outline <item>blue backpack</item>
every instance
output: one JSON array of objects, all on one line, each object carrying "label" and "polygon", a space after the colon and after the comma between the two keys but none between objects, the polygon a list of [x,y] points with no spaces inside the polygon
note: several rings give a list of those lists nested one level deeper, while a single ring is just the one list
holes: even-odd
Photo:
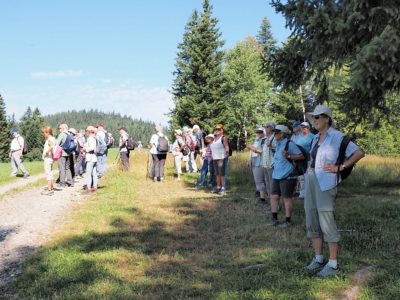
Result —
[{"label": "blue backpack", "polygon": [[64,151],[68,154],[71,154],[76,148],[76,144],[72,135],[68,134],[66,134],[67,136],[65,141],[61,146],[63,150]]}]

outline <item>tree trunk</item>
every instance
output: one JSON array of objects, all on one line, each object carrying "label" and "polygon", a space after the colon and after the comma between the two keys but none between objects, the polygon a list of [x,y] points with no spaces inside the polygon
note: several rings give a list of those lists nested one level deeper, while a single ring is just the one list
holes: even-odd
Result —
[{"label": "tree trunk", "polygon": [[306,121],[306,113],[303,97],[302,87],[300,84],[299,90],[299,94],[301,102],[303,114],[303,121]]},{"label": "tree trunk", "polygon": [[238,133],[237,140],[237,144],[236,142],[237,146],[237,151],[241,150],[240,149],[240,140],[241,134],[241,130],[240,128]]}]

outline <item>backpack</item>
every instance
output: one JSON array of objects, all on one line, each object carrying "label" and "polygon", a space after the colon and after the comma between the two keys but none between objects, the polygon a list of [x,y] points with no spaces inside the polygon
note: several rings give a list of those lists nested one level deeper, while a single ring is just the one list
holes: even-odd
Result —
[{"label": "backpack", "polygon": [[99,155],[103,155],[105,154],[107,150],[107,146],[104,140],[98,136],[96,136],[96,154]]},{"label": "backpack", "polygon": [[194,137],[189,135],[187,136],[186,137],[186,145],[191,149],[189,150],[193,152],[194,150],[195,152],[196,147],[196,143],[193,138]]},{"label": "backpack", "polygon": [[108,149],[109,147],[108,148],[109,140],[108,132],[104,130],[104,141],[107,147]]},{"label": "backpack", "polygon": [[62,156],[63,150],[61,146],[57,145],[56,145],[54,149],[53,148],[52,159],[55,161],[61,158]]},{"label": "backpack", "polygon": [[196,140],[196,143],[195,150],[199,152],[201,149],[202,145],[202,141],[204,138],[205,134],[204,132],[200,130],[195,136]]},{"label": "backpack", "polygon": [[[348,145],[351,140],[351,138],[347,136],[344,136],[341,142],[339,149],[339,153],[338,158],[335,164],[341,166],[344,162],[346,160],[345,153]],[[338,170],[337,175],[337,182],[338,184],[341,178],[341,181],[345,180],[351,173],[353,169],[354,165],[350,166],[346,166],[346,168],[342,170],[343,171]]]},{"label": "backpack", "polygon": [[74,139],[74,137],[70,134],[66,134],[67,136],[65,141],[61,146],[64,152],[67,152],[65,153],[70,154],[75,150],[76,146]]},{"label": "backpack", "polygon": [[106,142],[107,148],[111,148],[113,145],[115,141],[111,133],[110,132],[106,132],[106,137],[107,141]]},{"label": "backpack", "polygon": [[[289,176],[290,177],[301,176],[305,174],[307,170],[308,166],[307,156],[307,152],[302,146],[295,144],[300,150],[302,153],[304,157],[303,159],[299,160],[292,160],[287,158],[288,161],[293,164],[294,168],[295,167],[293,171]],[[289,139],[286,143],[284,150],[287,151],[288,151],[290,141],[291,142],[295,143]]]},{"label": "backpack", "polygon": [[[24,141],[24,145],[22,149],[22,155],[24,155],[28,153],[28,147],[26,141]],[[19,137],[18,135],[17,140],[17,141],[21,148],[21,144],[20,144],[18,139]]]},{"label": "backpack", "polygon": [[130,136],[126,142],[126,147],[128,151],[134,150],[135,148],[136,143]]},{"label": "backpack", "polygon": [[[229,157],[232,156],[233,151],[232,153],[232,147],[230,142],[228,138],[228,140],[229,152],[228,150]],[[223,144],[224,142],[224,137],[226,136],[222,136],[221,141]]]},{"label": "backpack", "polygon": [[164,153],[168,152],[169,148],[168,145],[168,141],[165,136],[159,137],[158,139],[157,152]]}]

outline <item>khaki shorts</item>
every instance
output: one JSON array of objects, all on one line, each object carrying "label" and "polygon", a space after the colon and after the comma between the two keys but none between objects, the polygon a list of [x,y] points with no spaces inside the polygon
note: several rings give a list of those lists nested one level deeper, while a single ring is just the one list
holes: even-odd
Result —
[{"label": "khaki shorts", "polygon": [[53,180],[53,159],[48,157],[44,159],[44,168],[46,176],[46,178],[48,181]]},{"label": "khaki shorts", "polygon": [[322,192],[315,174],[314,170],[310,169],[305,176],[305,183],[304,206],[306,218],[307,237],[312,238],[322,238],[327,242],[335,243],[340,241],[340,235],[337,228],[335,216],[335,209],[337,188]]}]

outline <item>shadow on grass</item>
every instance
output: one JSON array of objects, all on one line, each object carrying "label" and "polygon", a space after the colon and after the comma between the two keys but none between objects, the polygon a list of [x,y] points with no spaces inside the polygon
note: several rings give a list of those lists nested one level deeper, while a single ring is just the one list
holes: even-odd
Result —
[{"label": "shadow on grass", "polygon": [[[78,236],[69,237],[51,248],[44,249],[27,263],[25,273],[15,284],[23,298],[120,299],[144,298],[151,299],[213,298],[226,299],[323,299],[327,297],[340,297],[340,290],[349,286],[352,273],[361,266],[373,264],[378,266],[376,275],[368,286],[370,299],[395,299],[400,295],[398,280],[400,276],[397,266],[397,259],[400,251],[397,242],[400,238],[400,225],[396,221],[400,211],[400,205],[393,202],[392,198],[380,202],[372,195],[357,196],[350,199],[343,197],[338,200],[338,222],[343,235],[341,258],[345,262],[340,276],[327,280],[317,280],[305,271],[304,267],[312,255],[309,242],[305,236],[302,202],[294,200],[294,226],[287,230],[265,227],[266,215],[262,208],[254,206],[247,198],[254,190],[249,172],[241,167],[231,166],[228,181],[233,185],[226,197],[219,196],[203,198],[199,192],[199,198],[187,197],[178,198],[167,206],[174,215],[175,222],[171,223],[147,214],[135,206],[122,207],[110,219],[111,230],[105,232],[94,231]],[[193,188],[195,177],[190,176],[187,184]]]}]

